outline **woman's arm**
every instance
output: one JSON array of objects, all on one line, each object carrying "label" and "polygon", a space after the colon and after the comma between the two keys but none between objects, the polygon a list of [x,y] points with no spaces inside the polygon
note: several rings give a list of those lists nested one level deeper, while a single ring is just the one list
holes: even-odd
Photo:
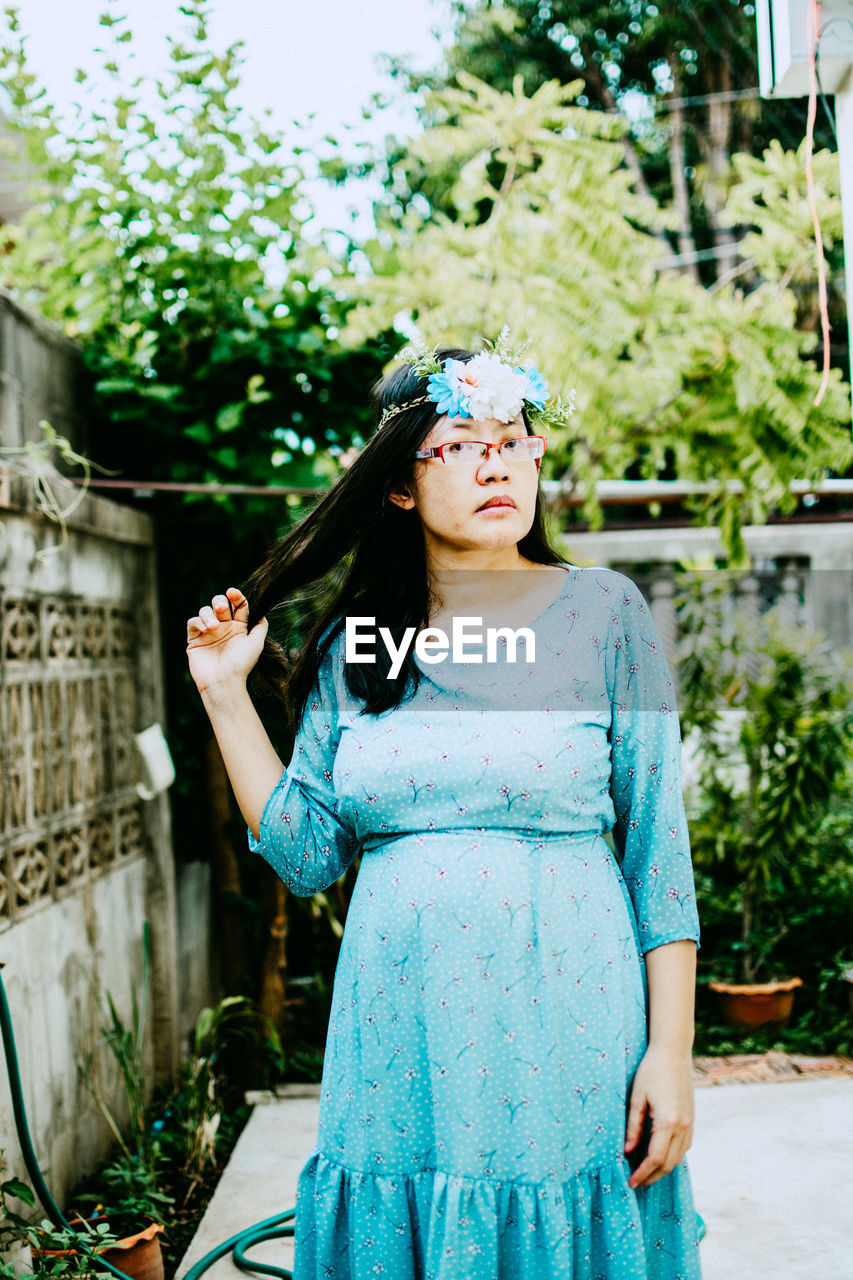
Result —
[{"label": "woman's arm", "polygon": [[669,942],[645,953],[649,998],[649,1045],[675,1051],[691,1053],[694,1036],[694,1004],[697,961],[697,946],[691,939]]},{"label": "woman's arm", "polygon": [[[620,866],[634,906],[648,986],[648,1046],[631,1082],[625,1149],[637,1166],[629,1180],[632,1187],[650,1185],[677,1166],[692,1142],[693,1123],[692,1047],[694,1031],[694,995],[699,928],[688,831],[681,786],[681,742],[675,687],[648,604],[635,584],[623,575],[613,575],[618,592],[607,658],[608,683],[611,697],[612,795],[615,817],[613,832]],[[647,1151],[642,1137],[644,1120],[651,1131]]]},{"label": "woman's arm", "polygon": [[328,651],[302,714],[290,763],[284,768],[247,693],[246,680],[262,649],[268,625],[264,618],[248,632],[248,602],[238,588],[216,597],[188,622],[188,654],[190,669],[211,721],[236,798],[245,819],[250,851],[264,857],[292,892],[307,897],[332,885],[353,861],[359,849],[355,832],[339,815],[333,780],[333,769],[339,734],[335,670],[339,658]]},{"label": "woman's arm", "polygon": [[268,799],[283,773],[284,766],[273,746],[248,693],[245,682],[238,679],[211,685],[201,691],[201,698],[210,720],[239,807],[255,838],[259,838],[260,820]]},{"label": "woman's arm", "polygon": [[683,1158],[692,1143],[694,1114],[692,1071],[692,1048],[694,1036],[694,1001],[697,949],[693,940],[679,940],[651,949],[645,954],[649,999],[649,1038],[647,1050],[636,1071],[632,1082],[625,1143],[626,1154],[636,1150],[647,1114],[651,1122],[651,1134],[647,1153],[632,1175],[629,1184],[633,1187],[649,1185],[670,1172]]}]

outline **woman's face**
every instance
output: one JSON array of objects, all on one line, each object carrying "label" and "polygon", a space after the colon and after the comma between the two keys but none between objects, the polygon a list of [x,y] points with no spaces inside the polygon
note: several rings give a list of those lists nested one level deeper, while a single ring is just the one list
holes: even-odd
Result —
[{"label": "woman's face", "polygon": [[[530,530],[534,518],[540,460],[509,461],[492,449],[485,461],[458,464],[446,463],[437,457],[415,461],[412,483],[390,494],[390,500],[405,510],[416,509],[422,521],[428,554],[442,558],[442,552],[465,550],[493,550],[517,544]],[[497,443],[529,434],[520,413],[511,423],[503,423],[496,419],[477,420],[442,417],[435,423],[421,446],[430,447],[454,441],[469,440]],[[498,499],[502,505],[485,506]]]}]

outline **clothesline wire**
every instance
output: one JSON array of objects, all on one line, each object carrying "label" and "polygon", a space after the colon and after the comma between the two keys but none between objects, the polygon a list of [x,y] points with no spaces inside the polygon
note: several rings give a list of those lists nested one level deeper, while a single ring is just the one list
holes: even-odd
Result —
[{"label": "clothesline wire", "polygon": [[[319,498],[328,493],[328,488],[313,488],[283,485],[252,485],[209,482],[174,482],[139,480],[105,480],[89,479],[87,487],[114,488],[148,491],[196,492],[213,495],[218,494],[274,496],[292,496],[310,498]],[[677,492],[670,490],[656,491],[653,495],[645,492],[636,497],[622,491],[617,495],[602,495],[601,501],[621,503],[635,501],[652,501],[663,502],[678,501],[690,491],[689,482]],[[827,480],[813,486],[804,486],[811,492],[845,495],[849,493],[850,479]],[[78,477],[62,477],[74,485],[82,485],[87,482]],[[804,482],[792,482],[792,491],[796,492],[803,487]],[[645,485],[646,481],[636,481],[636,485]],[[658,482],[665,484],[678,482]]]}]

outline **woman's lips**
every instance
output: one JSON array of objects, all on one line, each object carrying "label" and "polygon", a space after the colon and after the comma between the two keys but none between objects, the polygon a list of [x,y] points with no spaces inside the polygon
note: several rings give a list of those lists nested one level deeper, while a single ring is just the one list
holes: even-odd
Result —
[{"label": "woman's lips", "polygon": [[491,499],[476,510],[481,511],[495,509],[515,509],[515,504],[511,498],[505,496],[503,497],[496,497]]}]

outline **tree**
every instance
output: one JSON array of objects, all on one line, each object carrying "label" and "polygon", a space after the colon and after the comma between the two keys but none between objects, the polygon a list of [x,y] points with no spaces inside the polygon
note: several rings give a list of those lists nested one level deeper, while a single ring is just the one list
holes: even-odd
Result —
[{"label": "tree", "polygon": [[[460,87],[433,93],[425,107],[432,122],[395,167],[395,182],[404,189],[410,165],[419,178],[435,166],[446,183],[440,211],[410,203],[397,219],[386,210],[379,239],[365,247],[374,274],[348,286],[361,303],[348,317],[346,334],[357,345],[389,328],[402,312],[427,336],[468,343],[496,334],[507,321],[515,335],[528,338],[558,391],[577,387],[577,424],[551,436],[549,469],[566,484],[582,482],[588,495],[584,514],[600,525],[593,483],[637,465],[645,479],[673,472],[681,479],[707,482],[712,492],[692,502],[693,511],[716,524],[735,564],[745,557],[740,530],[743,520],[762,521],[773,508],[789,512],[795,503],[787,488],[793,478],[822,478],[828,468],[843,470],[853,459],[848,427],[849,399],[836,369],[822,405],[813,404],[819,379],[807,356],[815,338],[796,329],[796,301],[788,289],[769,281],[746,295],[729,283],[707,291],[689,277],[660,272],[656,204],[636,193],[623,159],[624,120],[574,105],[581,85],[547,82],[527,97],[519,74],[510,92],[500,92],[460,69]],[[732,479],[744,482],[743,495],[730,491]]]},{"label": "tree", "polygon": [[[99,20],[111,39],[104,66],[116,89],[112,100],[80,104],[74,120],[62,121],[29,71],[14,9],[9,11],[10,40],[0,52],[0,80],[11,103],[10,126],[33,176],[32,206],[17,228],[6,228],[5,284],[19,297],[80,341],[97,390],[90,448],[102,464],[153,479],[267,482],[323,484],[336,468],[318,455],[331,446],[347,447],[354,432],[367,427],[363,390],[370,377],[361,353],[343,352],[334,339],[343,314],[330,280],[338,266],[325,250],[307,243],[301,233],[302,175],[283,137],[242,116],[232,100],[239,83],[239,42],[218,55],[209,51],[206,0],[191,0],[182,7],[192,26],[188,41],[171,40],[171,68],[144,98],[124,63],[133,38],[126,19],[105,15]],[[332,383],[353,411],[330,418],[327,407]]]},{"label": "tree", "polygon": [[[758,97],[755,9],[750,0],[693,0],[689,5],[678,0],[607,0],[456,0],[456,40],[448,52],[446,73],[429,78],[433,89],[456,85],[458,70],[471,72],[497,89],[507,90],[519,73],[528,94],[548,80],[583,81],[577,104],[603,112],[627,111],[633,123],[622,141],[638,191],[652,193],[661,205],[675,208],[678,217],[669,232],[679,253],[687,255],[686,270],[701,278],[696,253],[708,255],[701,269],[706,283],[717,279],[736,265],[736,233],[723,215],[731,179],[731,155],[741,152],[760,156],[774,138],[786,149],[796,148],[805,133],[805,103],[790,100],[764,101]],[[834,132],[821,118],[818,124],[818,147],[835,149]]]}]

